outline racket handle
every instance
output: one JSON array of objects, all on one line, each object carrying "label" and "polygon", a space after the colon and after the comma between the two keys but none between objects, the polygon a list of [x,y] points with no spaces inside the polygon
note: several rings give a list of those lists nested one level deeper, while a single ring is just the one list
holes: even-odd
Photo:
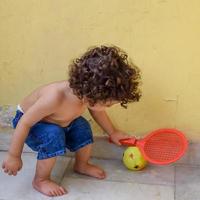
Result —
[{"label": "racket handle", "polygon": [[136,138],[134,137],[130,137],[132,138],[127,138],[119,140],[120,143],[125,146],[135,146],[136,140]]},{"label": "racket handle", "polygon": [[[136,140],[136,138],[135,137],[131,137],[131,138],[120,139],[119,141],[122,145],[127,146],[135,146]],[[110,137],[109,138],[109,142],[112,143],[113,143]]]}]

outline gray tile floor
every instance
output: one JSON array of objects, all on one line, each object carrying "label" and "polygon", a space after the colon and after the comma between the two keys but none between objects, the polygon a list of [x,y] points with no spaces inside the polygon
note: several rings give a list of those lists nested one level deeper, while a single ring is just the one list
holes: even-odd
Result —
[{"label": "gray tile floor", "polygon": [[[47,197],[37,192],[32,188],[31,183],[33,177],[36,160],[36,155],[33,153],[23,153],[23,168],[16,177],[6,175],[1,169],[0,172],[0,200],[32,200],[55,199],[64,200],[64,199],[77,200],[134,200],[200,200],[200,168],[197,161],[194,166],[189,163],[183,163],[180,161],[177,165],[161,166],[163,167],[150,165],[143,170],[136,172],[130,171],[125,168],[120,160],[104,159],[96,159],[94,158],[90,161],[104,168],[107,173],[107,178],[104,180],[99,180],[86,176],[74,173],[72,169],[74,158],[66,157],[59,157],[53,172],[53,179],[64,186],[69,192],[68,194],[61,197],[55,197],[53,198]],[[0,150],[0,160],[1,164],[6,152],[1,151]]]}]

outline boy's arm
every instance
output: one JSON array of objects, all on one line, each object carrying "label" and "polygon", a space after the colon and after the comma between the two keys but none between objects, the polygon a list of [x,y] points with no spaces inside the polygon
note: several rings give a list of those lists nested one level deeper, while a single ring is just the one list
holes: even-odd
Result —
[{"label": "boy's arm", "polygon": [[95,111],[88,109],[90,113],[94,119],[106,133],[108,133],[109,136],[113,143],[118,144],[116,145],[120,145],[122,144],[118,141],[121,139],[125,139],[123,138],[131,137],[122,131],[115,128],[107,114],[106,111]]},{"label": "boy's arm", "polygon": [[57,97],[43,96],[45,97],[40,97],[37,102],[30,107],[23,115],[19,121],[13,135],[9,151],[10,154],[15,156],[19,156],[21,155],[24,143],[29,131],[32,126],[46,116],[47,116],[55,112],[57,106],[59,102]]},{"label": "boy's arm", "polygon": [[110,135],[114,133],[115,133],[116,128],[115,128],[107,114],[106,111],[95,111],[88,109],[91,115],[98,124],[104,131]]},{"label": "boy's arm", "polygon": [[60,103],[58,95],[52,94],[43,97],[43,96],[33,105],[25,112],[19,121],[15,130],[13,134],[10,147],[8,153],[7,157],[4,161],[2,167],[3,167],[5,172],[9,172],[10,170],[10,176],[11,174],[15,175],[17,170],[18,171],[21,167],[22,165],[21,160],[21,156],[25,140],[28,134],[31,127],[36,123],[46,116],[47,116],[54,112],[59,104]]}]

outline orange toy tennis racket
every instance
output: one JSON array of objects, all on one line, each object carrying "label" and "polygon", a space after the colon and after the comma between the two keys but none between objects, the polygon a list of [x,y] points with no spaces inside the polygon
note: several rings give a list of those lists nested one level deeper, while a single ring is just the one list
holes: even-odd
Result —
[{"label": "orange toy tennis racket", "polygon": [[149,134],[145,138],[138,140],[134,137],[125,139],[119,140],[122,145],[129,146],[137,146],[141,151],[145,159],[152,163],[162,165],[169,164],[174,162],[181,158],[187,150],[188,144],[187,140],[183,133],[175,129],[160,129],[155,131],[154,131]]}]

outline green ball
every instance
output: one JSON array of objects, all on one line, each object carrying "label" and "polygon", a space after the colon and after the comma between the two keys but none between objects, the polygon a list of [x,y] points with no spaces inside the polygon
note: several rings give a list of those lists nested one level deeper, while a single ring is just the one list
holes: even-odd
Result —
[{"label": "green ball", "polygon": [[123,158],[123,162],[126,167],[130,170],[132,170],[137,171],[142,169],[147,165],[147,161],[146,161],[141,153],[141,152],[138,147],[129,147],[124,151]]}]

